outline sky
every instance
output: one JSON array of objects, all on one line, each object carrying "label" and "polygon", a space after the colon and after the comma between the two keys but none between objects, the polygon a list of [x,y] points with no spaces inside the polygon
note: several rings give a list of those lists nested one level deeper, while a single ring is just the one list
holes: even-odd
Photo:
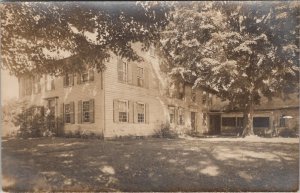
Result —
[{"label": "sky", "polygon": [[8,71],[1,70],[1,103],[2,105],[4,100],[5,101],[14,98],[18,98],[19,87],[18,86],[18,80],[16,77],[12,76],[9,75]]}]

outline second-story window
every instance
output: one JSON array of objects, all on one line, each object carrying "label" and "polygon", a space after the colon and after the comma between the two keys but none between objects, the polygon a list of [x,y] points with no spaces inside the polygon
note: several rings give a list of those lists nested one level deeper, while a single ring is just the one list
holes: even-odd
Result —
[{"label": "second-story window", "polygon": [[25,78],[25,82],[24,80],[25,84],[25,95],[31,95],[32,93],[32,79],[29,77]]},{"label": "second-story window", "polygon": [[137,85],[141,87],[145,86],[144,85],[144,69],[140,67],[137,67]]},{"label": "second-story window", "polygon": [[192,102],[196,102],[196,93],[193,91],[191,94],[191,100]]},{"label": "second-story window", "polygon": [[120,59],[119,58],[118,65],[118,80],[121,82],[125,82],[125,83],[127,82],[128,72],[128,63],[123,61]]},{"label": "second-story window", "polygon": [[41,92],[41,82],[40,81],[41,77],[36,75],[36,77],[35,75],[33,79],[34,85],[34,93],[37,94]]},{"label": "second-story window", "polygon": [[51,75],[46,75],[45,80],[45,85],[46,91],[54,90],[55,88],[54,81],[54,77],[50,76]]},{"label": "second-story window", "polygon": [[77,84],[85,83],[87,82],[94,81],[94,70],[92,69],[88,70],[86,70],[86,71],[79,74],[78,75],[77,80]]},{"label": "second-story window", "polygon": [[73,86],[74,84],[74,75],[72,74],[66,74],[64,77],[63,81],[64,87]]}]

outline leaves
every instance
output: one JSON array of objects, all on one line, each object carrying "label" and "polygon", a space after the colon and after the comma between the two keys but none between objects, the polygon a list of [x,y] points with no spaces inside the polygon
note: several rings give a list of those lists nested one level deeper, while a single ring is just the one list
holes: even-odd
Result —
[{"label": "leaves", "polygon": [[210,2],[209,4],[197,2],[190,3],[178,3],[174,12],[174,18],[167,27],[167,34],[161,41],[161,49],[164,54],[168,68],[165,68],[166,71],[172,71],[172,78],[184,77],[184,81],[188,83],[194,84],[194,87],[199,87],[216,94],[223,99],[229,100],[235,106],[243,107],[251,103],[250,100],[255,104],[259,104],[261,96],[271,97],[277,94],[286,87],[297,88],[299,77],[299,66],[297,58],[299,58],[299,44],[296,43],[299,36],[299,21],[297,24],[297,17],[299,17],[299,4],[292,2],[270,2],[263,4],[260,2],[234,2],[236,3]]},{"label": "leaves", "polygon": [[[87,67],[95,67],[99,70],[103,69],[105,61],[109,59],[109,51],[126,58],[130,60],[136,60],[140,57],[131,49],[130,44],[136,42],[141,42],[147,47],[153,42],[158,40],[159,36],[158,30],[164,27],[168,21],[168,12],[169,8],[166,3],[144,2],[128,2],[124,3],[120,2],[34,2],[18,2],[16,3],[4,3],[1,7],[1,47],[3,63],[1,67],[9,70],[11,74],[18,75],[33,73],[47,73],[58,75],[70,70],[79,71]],[[85,63],[89,59],[89,66]],[[71,56],[70,60],[64,60]]]}]

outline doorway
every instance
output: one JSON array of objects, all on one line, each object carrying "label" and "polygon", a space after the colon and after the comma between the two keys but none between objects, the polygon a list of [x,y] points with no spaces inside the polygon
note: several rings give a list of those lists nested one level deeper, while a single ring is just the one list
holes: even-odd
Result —
[{"label": "doorway", "polygon": [[47,122],[47,126],[48,130],[52,132],[57,133],[56,120],[56,115],[55,117],[56,113],[55,114],[56,110],[56,98],[50,98],[52,99],[47,99],[47,112],[46,110],[47,119],[46,117]]},{"label": "doorway", "polygon": [[211,114],[209,117],[210,121],[209,124],[210,122],[209,127],[209,134],[216,135],[221,134],[221,115],[219,114]]}]

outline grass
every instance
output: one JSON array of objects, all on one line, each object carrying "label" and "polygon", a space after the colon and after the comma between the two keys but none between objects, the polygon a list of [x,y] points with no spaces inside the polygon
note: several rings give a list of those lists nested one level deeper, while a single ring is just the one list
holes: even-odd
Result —
[{"label": "grass", "polygon": [[298,191],[299,172],[299,139],[271,139],[255,140],[222,138],[214,139],[153,139],[110,141],[83,139],[58,138],[41,138],[24,140],[16,139],[2,139],[2,183],[4,191],[14,192],[35,191],[129,191],[274,191]]}]

